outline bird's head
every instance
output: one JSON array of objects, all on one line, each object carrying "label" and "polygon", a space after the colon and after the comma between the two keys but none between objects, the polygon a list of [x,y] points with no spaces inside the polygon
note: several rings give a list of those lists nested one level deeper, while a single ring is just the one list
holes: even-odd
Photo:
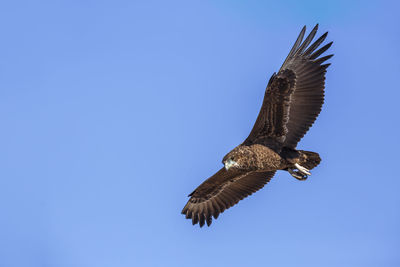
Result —
[{"label": "bird's head", "polygon": [[254,154],[248,146],[239,146],[235,148],[230,152],[223,158],[222,162],[224,165],[226,170],[232,169],[243,170],[249,170],[253,167],[251,163],[253,158],[254,158]]}]

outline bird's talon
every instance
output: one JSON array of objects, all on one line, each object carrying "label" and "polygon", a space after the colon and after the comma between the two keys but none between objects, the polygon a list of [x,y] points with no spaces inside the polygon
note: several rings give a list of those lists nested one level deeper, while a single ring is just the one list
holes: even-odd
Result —
[{"label": "bird's talon", "polygon": [[306,180],[308,177],[308,175],[299,170],[295,170],[292,168],[288,168],[289,173],[295,178],[299,180]]},{"label": "bird's talon", "polygon": [[306,168],[296,163],[295,162],[295,167],[297,168],[299,172],[305,175],[311,175],[310,171]]}]

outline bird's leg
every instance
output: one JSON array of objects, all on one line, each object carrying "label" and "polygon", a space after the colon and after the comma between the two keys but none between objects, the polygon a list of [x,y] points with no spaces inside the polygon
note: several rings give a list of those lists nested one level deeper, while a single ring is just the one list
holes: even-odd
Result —
[{"label": "bird's leg", "polygon": [[288,168],[289,173],[295,178],[299,180],[306,180],[308,177],[308,175],[311,175],[310,171],[306,168],[296,163],[293,165],[298,169],[296,170],[293,168]]},{"label": "bird's leg", "polygon": [[311,175],[310,171],[306,168],[302,166],[297,163],[295,163],[295,167],[302,173],[305,175]]},{"label": "bird's leg", "polygon": [[288,168],[288,172],[295,178],[299,180],[306,180],[308,176],[306,175],[304,175],[298,171],[293,168]]}]

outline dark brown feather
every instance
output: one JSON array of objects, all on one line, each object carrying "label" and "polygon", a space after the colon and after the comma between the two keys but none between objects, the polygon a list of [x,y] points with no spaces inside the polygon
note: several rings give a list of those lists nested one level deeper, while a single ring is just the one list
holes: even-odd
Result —
[{"label": "dark brown feather", "polygon": [[295,87],[295,82],[296,78],[294,72],[288,69],[280,71],[277,75],[274,74],[266,90],[262,107],[255,124],[248,138],[244,141],[244,145],[259,144],[265,145],[275,150],[279,150],[283,143],[288,130],[287,129],[286,125],[289,120],[289,116],[291,96]]},{"label": "dark brown feather", "polygon": [[[326,69],[330,64],[322,64],[334,55],[330,55],[318,58],[331,47],[332,41],[319,49],[318,48],[327,36],[327,32],[310,45],[318,29],[317,24],[302,44],[302,42],[305,32],[305,27],[303,28],[278,73],[273,75],[268,84],[261,109],[254,126],[249,136],[242,144],[249,145],[258,143],[269,147],[275,150],[279,150],[283,147],[295,148],[300,140],[306,133],[320,113],[324,99],[325,75]],[[282,90],[282,84],[287,84],[286,90]]]},{"label": "dark brown feather", "polygon": [[186,214],[186,218],[191,219],[193,224],[199,223],[200,227],[202,227],[206,221],[208,226],[212,223],[212,216],[216,219],[224,210],[230,208],[241,200],[262,188],[273,176],[276,172],[250,172],[246,173],[232,170],[226,171],[224,167],[215,174],[200,185],[191,195],[191,197],[183,209],[181,214]]}]

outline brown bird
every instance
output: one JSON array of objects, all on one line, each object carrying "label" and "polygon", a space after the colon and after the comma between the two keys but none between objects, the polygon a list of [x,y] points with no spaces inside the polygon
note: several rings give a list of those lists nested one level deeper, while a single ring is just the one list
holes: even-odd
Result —
[{"label": "brown bird", "polygon": [[274,175],[277,170],[285,170],[298,180],[305,180],[311,174],[310,170],[318,165],[321,160],[318,153],[295,149],[298,143],[315,121],[321,110],[324,100],[325,76],[326,70],[330,64],[322,64],[334,55],[319,57],[332,46],[331,42],[318,49],[327,36],[327,32],[310,45],[318,29],[318,23],[302,43],[307,28],[304,26],[278,73],[274,73],[268,83],[260,112],[250,134],[244,142],[235,148],[224,157],[222,161],[224,165],[218,172],[205,181],[189,195],[190,199],[182,210],[187,219],[191,219],[193,224],[199,223],[201,228],[205,223],[210,226],[213,216],[215,220],[222,212],[263,187]]}]

